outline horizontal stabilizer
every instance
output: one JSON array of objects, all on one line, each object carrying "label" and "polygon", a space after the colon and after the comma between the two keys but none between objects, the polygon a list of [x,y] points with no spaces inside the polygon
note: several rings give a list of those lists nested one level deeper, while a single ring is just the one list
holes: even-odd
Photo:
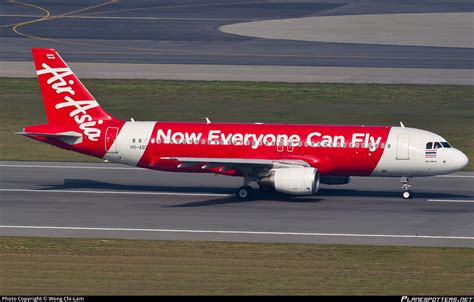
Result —
[{"label": "horizontal stabilizer", "polygon": [[66,143],[71,145],[76,144],[82,142],[82,134],[81,134],[77,132],[69,131],[71,132],[53,133],[49,133],[31,132],[27,132],[21,131],[23,132],[16,132],[15,134],[27,136],[32,137],[40,137],[55,138],[60,140]]}]

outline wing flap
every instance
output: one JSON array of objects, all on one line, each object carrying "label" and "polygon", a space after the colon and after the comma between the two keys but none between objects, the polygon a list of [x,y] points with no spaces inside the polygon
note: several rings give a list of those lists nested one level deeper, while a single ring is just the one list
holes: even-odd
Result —
[{"label": "wing flap", "polygon": [[174,160],[179,161],[183,163],[187,163],[196,165],[203,164],[220,164],[224,165],[226,164],[249,165],[273,165],[273,160],[258,159],[254,159],[232,158],[206,158],[184,157],[161,157],[161,159],[170,160]]},{"label": "wing flap", "polygon": [[161,157],[161,159],[166,160],[173,160],[181,162],[178,166],[180,168],[184,168],[196,166],[201,165],[203,169],[216,168],[214,167],[226,166],[227,168],[232,167],[245,167],[254,166],[265,168],[283,168],[291,166],[297,166],[306,167],[310,166],[307,161],[298,159],[257,159],[235,158],[208,158],[186,157]]}]

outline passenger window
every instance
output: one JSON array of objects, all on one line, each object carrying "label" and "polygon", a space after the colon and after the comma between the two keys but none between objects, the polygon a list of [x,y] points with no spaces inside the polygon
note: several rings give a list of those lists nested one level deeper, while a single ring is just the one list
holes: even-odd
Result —
[{"label": "passenger window", "polygon": [[452,148],[449,143],[445,142],[441,142],[442,146],[445,148]]},{"label": "passenger window", "polygon": [[142,143],[142,139],[140,139],[139,138],[138,143]]},{"label": "passenger window", "polygon": [[136,141],[135,137],[133,140],[132,138],[132,143],[135,143]]},{"label": "passenger window", "polygon": [[385,144],[383,143],[379,146],[383,149],[385,148]]},{"label": "passenger window", "polygon": [[432,142],[428,142],[426,145],[426,149],[432,149],[433,143]]},{"label": "passenger window", "polygon": [[442,146],[439,142],[435,142],[433,146],[433,150],[434,149],[442,148]]}]

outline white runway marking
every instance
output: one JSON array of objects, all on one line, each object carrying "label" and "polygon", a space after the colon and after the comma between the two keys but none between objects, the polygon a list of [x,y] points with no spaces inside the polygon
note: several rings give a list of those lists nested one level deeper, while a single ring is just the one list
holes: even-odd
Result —
[{"label": "white runway marking", "polygon": [[322,233],[288,232],[251,231],[234,231],[230,230],[226,231],[222,230],[207,230],[163,229],[130,228],[100,227],[70,227],[48,226],[32,226],[10,225],[0,225],[0,229],[32,229],[47,230],[68,230],[91,231],[116,231],[139,232],[160,232],[183,233],[198,233],[221,234],[234,234],[257,235],[283,235],[306,236],[324,236],[347,237],[367,237],[390,238],[401,238],[424,239],[445,239],[468,240],[474,240],[474,237],[456,236],[419,235],[404,235],[382,234],[362,234],[340,233]]},{"label": "white runway marking", "polygon": [[46,189],[42,190],[34,189],[5,189],[1,188],[0,191],[9,192],[23,192],[46,193],[65,193],[96,194],[114,194],[137,195],[161,195],[184,196],[202,196],[221,197],[225,197],[234,196],[231,194],[206,193],[195,193],[161,192],[154,192],[132,191],[95,191],[85,190],[81,191],[75,190],[50,190]]},{"label": "white runway marking", "polygon": [[474,200],[456,200],[440,199],[428,199],[428,201],[435,202],[443,202],[466,203],[474,203]]},{"label": "white runway marking", "polygon": [[474,175],[436,175],[438,176],[434,176],[437,177],[456,178],[474,178]]},{"label": "white runway marking", "polygon": [[[233,196],[233,194],[206,193],[190,193],[168,192],[161,192],[139,191],[102,191],[80,190],[74,190],[34,189],[12,189],[0,188],[0,193],[1,191],[8,192],[15,192],[54,193],[69,193],[76,194],[74,193],[85,194],[113,194],[136,195],[159,195],[182,196],[193,196],[228,197]],[[474,200],[459,200],[437,199],[429,199],[426,201],[433,202],[439,202],[462,203],[474,203]]]},{"label": "white runway marking", "polygon": [[144,171],[148,170],[146,169],[135,167],[110,167],[88,166],[62,166],[40,165],[7,165],[1,164],[0,167],[4,167],[23,168],[37,168],[68,169],[100,169],[104,170],[108,169],[113,170],[146,170]]}]

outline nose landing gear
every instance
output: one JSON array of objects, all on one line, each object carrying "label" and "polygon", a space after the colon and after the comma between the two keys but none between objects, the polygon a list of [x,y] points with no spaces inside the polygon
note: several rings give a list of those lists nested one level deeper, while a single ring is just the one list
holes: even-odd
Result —
[{"label": "nose landing gear", "polygon": [[405,176],[401,178],[401,182],[402,186],[401,185],[402,193],[402,198],[405,199],[412,199],[413,197],[413,193],[411,189],[412,186],[411,186],[409,182],[411,181],[412,177],[409,177]]}]

